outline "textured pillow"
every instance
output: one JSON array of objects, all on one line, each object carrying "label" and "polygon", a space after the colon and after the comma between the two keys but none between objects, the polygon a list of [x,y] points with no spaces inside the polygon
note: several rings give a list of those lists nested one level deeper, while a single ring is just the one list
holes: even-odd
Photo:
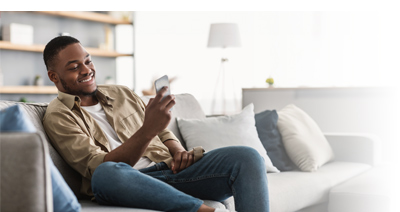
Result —
[{"label": "textured pillow", "polygon": [[316,171],[321,166],[334,158],[334,155],[331,147],[315,121],[302,110],[294,105],[291,104],[278,111],[279,118],[278,121],[278,128],[282,137],[282,140],[287,153],[291,160],[303,171],[310,171],[308,172]]},{"label": "textured pillow", "polygon": [[22,109],[19,105],[14,105],[0,111],[0,131],[3,132],[36,132],[36,129],[32,123],[26,116],[26,115]]},{"label": "textured pillow", "polygon": [[296,167],[287,155],[287,154],[282,142],[281,136],[277,127],[278,117],[276,110],[266,110],[255,115],[256,126],[258,135],[272,162],[274,166],[278,168],[281,171],[287,171],[294,170]]},{"label": "textured pillow", "polygon": [[[52,181],[53,205],[53,212],[71,212],[80,211],[81,207],[76,197],[63,178],[56,167],[54,165],[49,155],[46,156],[50,169]],[[36,129],[32,123],[26,115],[20,105],[16,104],[0,111],[0,132],[36,132]]]},{"label": "textured pillow", "polygon": [[225,116],[202,119],[189,119],[177,118],[178,126],[184,140],[188,149],[198,146],[202,146],[207,152],[218,148],[230,146],[248,146],[257,150],[264,159],[265,161],[267,172],[279,172],[279,170],[273,165],[259,139],[255,125],[254,112],[254,107],[252,103],[243,109],[241,113],[230,116]]}]

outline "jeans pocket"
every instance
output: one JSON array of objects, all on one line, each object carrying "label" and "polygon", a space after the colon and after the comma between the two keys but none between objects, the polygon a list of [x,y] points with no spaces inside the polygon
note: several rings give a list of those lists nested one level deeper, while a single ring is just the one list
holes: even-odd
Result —
[{"label": "jeans pocket", "polygon": [[169,169],[168,165],[164,162],[159,162],[161,163],[158,163],[154,166],[158,166],[157,167],[159,171],[165,170],[168,170]]},{"label": "jeans pocket", "polygon": [[159,163],[158,163],[153,166],[152,166],[138,170],[139,171],[142,173],[146,174],[147,173],[158,171],[160,171],[164,170],[169,169],[167,165],[167,164],[163,163],[165,162],[161,162]]}]

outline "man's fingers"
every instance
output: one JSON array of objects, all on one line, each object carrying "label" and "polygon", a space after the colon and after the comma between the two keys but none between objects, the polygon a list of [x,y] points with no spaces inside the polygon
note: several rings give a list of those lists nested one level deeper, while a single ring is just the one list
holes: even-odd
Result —
[{"label": "man's fingers", "polygon": [[188,154],[189,156],[188,157],[188,161],[186,167],[186,168],[190,166],[194,163],[194,155],[190,154]]},{"label": "man's fingers", "polygon": [[177,152],[175,155],[173,161],[174,159],[174,168],[173,170],[174,174],[175,174],[180,171],[180,167],[182,154],[181,152]]},{"label": "man's fingers", "polygon": [[166,101],[167,99],[167,105],[165,107],[168,112],[176,103],[175,101],[175,97],[174,95],[170,95],[171,97],[171,98],[168,102],[167,98],[162,101]]},{"label": "man's fingers", "polygon": [[167,86],[164,86],[156,95],[154,99],[156,102],[160,102],[165,93],[167,92],[168,88]]},{"label": "man's fingers", "polygon": [[146,108],[151,105],[154,100],[154,98],[150,98],[150,99],[146,107]]},{"label": "man's fingers", "polygon": [[160,108],[163,109],[165,108],[167,112],[168,111],[175,105],[175,96],[173,95],[167,95],[163,100],[164,95],[167,91],[169,88],[166,86],[164,86],[157,94],[154,99],[153,99],[155,103],[161,103]]},{"label": "man's fingers", "polygon": [[194,162],[194,155],[186,151],[182,152],[178,152],[175,154],[173,159],[171,163],[171,169],[173,172],[175,174],[187,168],[193,164]]},{"label": "man's fingers", "polygon": [[188,157],[189,153],[188,155],[187,152],[184,152],[182,155],[181,159],[181,163],[179,167],[179,171],[181,171],[185,169],[187,167]]},{"label": "man's fingers", "polygon": [[175,169],[174,164],[175,164],[173,159],[171,162],[171,170],[174,171],[174,167]]}]

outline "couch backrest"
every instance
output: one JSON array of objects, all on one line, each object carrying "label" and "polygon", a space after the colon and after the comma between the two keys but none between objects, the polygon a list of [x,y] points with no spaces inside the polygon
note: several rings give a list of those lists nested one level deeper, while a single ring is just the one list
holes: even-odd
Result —
[{"label": "couch backrest", "polygon": [[[43,128],[42,121],[44,115],[48,105],[48,103],[23,103],[11,101],[0,101],[0,110],[16,104],[20,104],[25,111],[26,111],[29,118],[32,122],[38,131],[42,132],[46,139],[49,147],[49,152],[52,159],[55,165],[58,169],[78,199],[87,199],[90,198],[80,192],[81,183],[82,179],[80,174],[70,167],[58,153],[49,141],[49,139]],[[172,118],[170,123],[168,127],[180,140],[182,144],[186,147],[178,128],[176,120],[176,117],[187,118],[200,119],[205,118],[205,115],[196,99],[192,95],[188,94],[180,94],[176,96],[176,104],[173,109],[172,114]],[[150,97],[142,97],[146,104],[150,98]]]}]

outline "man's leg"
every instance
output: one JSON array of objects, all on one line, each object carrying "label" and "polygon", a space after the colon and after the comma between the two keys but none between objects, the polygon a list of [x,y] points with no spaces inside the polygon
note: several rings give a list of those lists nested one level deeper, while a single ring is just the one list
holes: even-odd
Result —
[{"label": "man's leg", "polygon": [[[125,163],[106,162],[97,167],[92,177],[92,190],[98,203],[106,205],[116,205],[130,207],[142,208],[166,211],[179,211],[186,212],[191,211],[196,212],[204,202],[186,194],[161,181],[148,176],[134,169]],[[156,169],[156,165],[152,168]]]},{"label": "man's leg", "polygon": [[198,198],[211,200],[222,201],[233,195],[235,200],[235,206],[237,211],[244,212],[249,211],[265,212],[269,211],[269,202],[267,182],[267,178],[264,160],[256,150],[248,147],[240,147],[236,146],[217,149],[206,153],[203,158],[191,166],[177,174],[173,174],[163,162],[164,168],[162,176],[157,172],[152,172],[145,169],[139,170],[148,175],[166,182],[179,190]]}]

